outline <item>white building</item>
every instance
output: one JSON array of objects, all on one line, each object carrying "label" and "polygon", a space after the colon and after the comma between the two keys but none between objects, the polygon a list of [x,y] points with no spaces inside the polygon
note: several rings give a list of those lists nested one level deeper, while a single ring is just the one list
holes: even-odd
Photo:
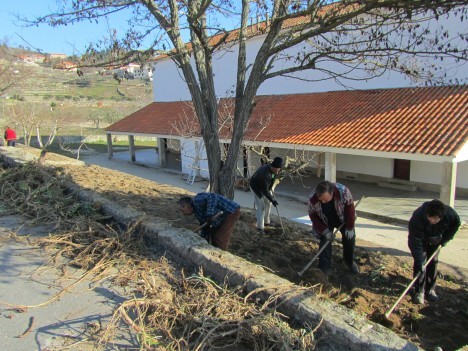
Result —
[{"label": "white building", "polygon": [[[297,100],[295,105],[266,105],[265,110],[258,112],[259,104],[255,107],[249,128],[244,139],[246,145],[259,145],[268,146],[272,156],[291,155],[298,152],[307,152],[314,155],[309,169],[318,172],[323,168],[325,172],[325,178],[334,181],[338,176],[369,182],[406,185],[410,189],[417,187],[428,190],[440,191],[440,198],[453,205],[456,187],[460,193],[468,193],[468,99],[467,86],[453,86],[448,89],[438,88],[424,88],[400,89],[416,86],[415,82],[396,72],[388,72],[378,78],[350,82],[353,89],[361,89],[362,104],[352,104],[350,98],[356,91],[347,91],[333,80],[326,80],[316,83],[284,77],[279,77],[265,81],[257,92],[261,101],[267,101],[270,96],[282,95],[270,100]],[[181,171],[189,173],[196,168],[201,176],[206,176],[206,161],[202,139],[194,137],[186,138],[175,126],[174,121],[194,113],[186,108],[191,98],[182,74],[171,59],[166,57],[155,61],[153,81],[154,103],[107,128],[108,134],[148,135],[176,140],[181,154]],[[229,48],[215,53],[213,63],[216,90],[220,97],[230,97],[235,84],[238,48],[236,42],[226,44]],[[468,77],[468,65],[459,65],[446,60],[447,78]],[[247,59],[252,62],[266,35],[260,34],[247,40]],[[272,130],[284,133],[275,137],[267,133],[258,135],[255,120],[269,115]],[[247,164],[245,174],[250,174],[260,165],[254,154],[248,154],[245,161],[241,156],[238,163],[240,168]],[[308,98],[317,102],[325,91],[325,97],[340,100],[320,102],[327,110],[318,111],[315,106],[307,106]],[[366,113],[367,122],[374,127],[366,130],[365,124],[357,131],[355,126],[360,119],[355,112]],[[331,140],[323,137],[323,133],[332,133],[336,128],[344,130],[342,136],[337,135]],[[341,112],[338,126],[333,124],[333,115],[323,116],[328,111]],[[313,71],[299,73],[301,78],[318,79]],[[392,100],[392,94],[400,99],[413,94],[415,98],[404,103],[400,100]],[[379,124],[391,129],[393,138],[389,138],[388,130],[379,130]],[[429,65],[432,57],[414,64]],[[448,24],[454,28],[467,24],[453,22]],[[382,111],[383,101],[390,104],[387,111]],[[292,110],[296,107],[303,110],[293,114]],[[452,103],[456,104],[453,109],[445,107]],[[375,101],[368,97],[373,94],[377,97]],[[375,142],[371,145],[368,140],[371,136]],[[349,101],[347,105],[342,104],[343,99]],[[340,70],[338,66],[329,69]]]}]

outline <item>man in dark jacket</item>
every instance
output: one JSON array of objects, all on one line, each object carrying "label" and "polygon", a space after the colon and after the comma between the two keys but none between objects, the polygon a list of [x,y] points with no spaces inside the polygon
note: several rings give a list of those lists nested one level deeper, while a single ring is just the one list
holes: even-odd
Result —
[{"label": "man in dark jacket", "polygon": [[270,225],[270,218],[271,204],[278,207],[278,203],[273,196],[273,186],[276,178],[282,167],[283,160],[279,157],[276,157],[271,164],[268,163],[260,167],[252,176],[250,180],[250,187],[254,193],[254,198],[256,209],[256,226],[258,231],[262,234],[264,234],[265,225]]},{"label": "man in dark jacket", "polygon": [[436,301],[439,299],[435,291],[437,272],[438,257],[439,253],[436,254],[431,262],[423,269],[427,259],[432,256],[439,246],[445,246],[454,236],[461,224],[459,216],[454,209],[437,199],[423,203],[419,208],[415,210],[409,222],[409,228],[408,245],[414,260],[413,269],[413,277],[420,274],[415,284],[415,288],[412,302],[423,305],[425,298],[429,301]]},{"label": "man in dark jacket", "polygon": [[332,254],[332,243],[334,239],[333,230],[341,226],[340,231],[342,235],[343,255],[344,261],[352,273],[359,273],[359,268],[354,261],[355,241],[355,222],[356,216],[355,211],[355,207],[351,193],[347,187],[339,183],[332,183],[328,181],[322,181],[317,185],[315,190],[309,198],[308,213],[312,222],[313,230],[313,234],[320,239],[319,249],[330,241],[327,247],[323,250],[319,256],[319,268],[326,274],[330,273]]},{"label": "man in dark jacket", "polygon": [[[185,215],[190,215],[194,214],[197,218],[200,224],[208,224],[201,231],[201,236],[214,246],[226,251],[228,250],[229,241],[235,226],[240,216],[240,205],[235,202],[215,193],[199,193],[193,198],[187,196],[182,198],[178,201],[179,211]],[[221,212],[223,213],[218,217],[214,217]]]}]

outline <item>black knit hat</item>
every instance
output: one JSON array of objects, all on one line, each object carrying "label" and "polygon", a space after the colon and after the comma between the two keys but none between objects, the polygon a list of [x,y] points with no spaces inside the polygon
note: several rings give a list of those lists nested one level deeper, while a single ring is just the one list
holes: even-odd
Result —
[{"label": "black knit hat", "polygon": [[282,168],[283,161],[281,157],[275,157],[272,163],[271,162],[271,167],[276,168]]}]

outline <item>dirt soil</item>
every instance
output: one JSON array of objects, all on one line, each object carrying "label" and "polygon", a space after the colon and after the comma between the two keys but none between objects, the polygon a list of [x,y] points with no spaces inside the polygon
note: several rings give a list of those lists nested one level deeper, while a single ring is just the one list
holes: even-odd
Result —
[{"label": "dirt soil", "polygon": [[[288,220],[283,220],[284,227],[290,238],[284,240],[280,226],[270,228],[265,236],[259,236],[255,229],[255,219],[252,211],[244,209],[231,239],[230,251],[277,274],[282,277],[298,284],[314,287],[318,294],[362,313],[369,319],[390,328],[402,337],[415,343],[427,350],[431,350],[438,346],[446,350],[456,350],[468,345],[468,298],[466,282],[451,274],[440,270],[437,292],[441,301],[420,306],[412,304],[408,294],[387,321],[383,315],[393,304],[411,281],[412,261],[399,259],[389,254],[359,248],[359,240],[357,244],[357,262],[362,272],[358,275],[353,275],[348,272],[341,258],[341,244],[334,244],[334,267],[331,275],[326,277],[317,269],[315,264],[300,278],[298,274],[317,252],[318,244],[312,237],[307,230]],[[69,175],[74,182],[83,188],[92,190],[117,203],[143,212],[150,216],[160,217],[173,222],[173,226],[194,229],[199,225],[194,217],[184,218],[178,213],[176,202],[179,197],[190,193],[182,189],[160,184],[123,173],[96,166],[66,166],[59,168],[59,172]]]}]

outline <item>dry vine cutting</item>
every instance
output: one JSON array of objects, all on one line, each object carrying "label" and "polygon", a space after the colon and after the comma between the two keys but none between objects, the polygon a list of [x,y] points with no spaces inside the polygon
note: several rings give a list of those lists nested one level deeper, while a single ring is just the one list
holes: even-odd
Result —
[{"label": "dry vine cutting", "polygon": [[[2,190],[0,195],[2,199],[11,199],[12,208],[34,222],[53,223],[53,233],[36,241],[52,253],[50,263],[66,274],[66,267],[81,268],[82,274],[49,300],[35,306],[11,306],[16,309],[36,308],[51,302],[85,279],[98,283],[105,279],[110,279],[119,286],[131,287],[133,294],[116,309],[113,318],[107,326],[86,326],[87,332],[81,342],[92,342],[97,348],[113,340],[117,329],[126,324],[138,337],[142,350],[205,350],[211,347],[234,345],[245,345],[245,349],[313,350],[318,342],[314,336],[314,329],[294,328],[273,307],[275,298],[261,305],[254,302],[254,294],[243,296],[241,287],[234,289],[219,285],[199,271],[189,276],[165,257],[158,257],[147,249],[141,239],[139,225],[143,219],[125,226],[113,222],[110,218],[101,214],[95,205],[78,202],[74,196],[68,192],[65,185],[71,178],[66,174],[32,164],[21,167],[9,169],[1,173]],[[294,290],[301,289],[292,284],[282,290]],[[73,340],[72,346],[76,346],[80,341]]]}]

